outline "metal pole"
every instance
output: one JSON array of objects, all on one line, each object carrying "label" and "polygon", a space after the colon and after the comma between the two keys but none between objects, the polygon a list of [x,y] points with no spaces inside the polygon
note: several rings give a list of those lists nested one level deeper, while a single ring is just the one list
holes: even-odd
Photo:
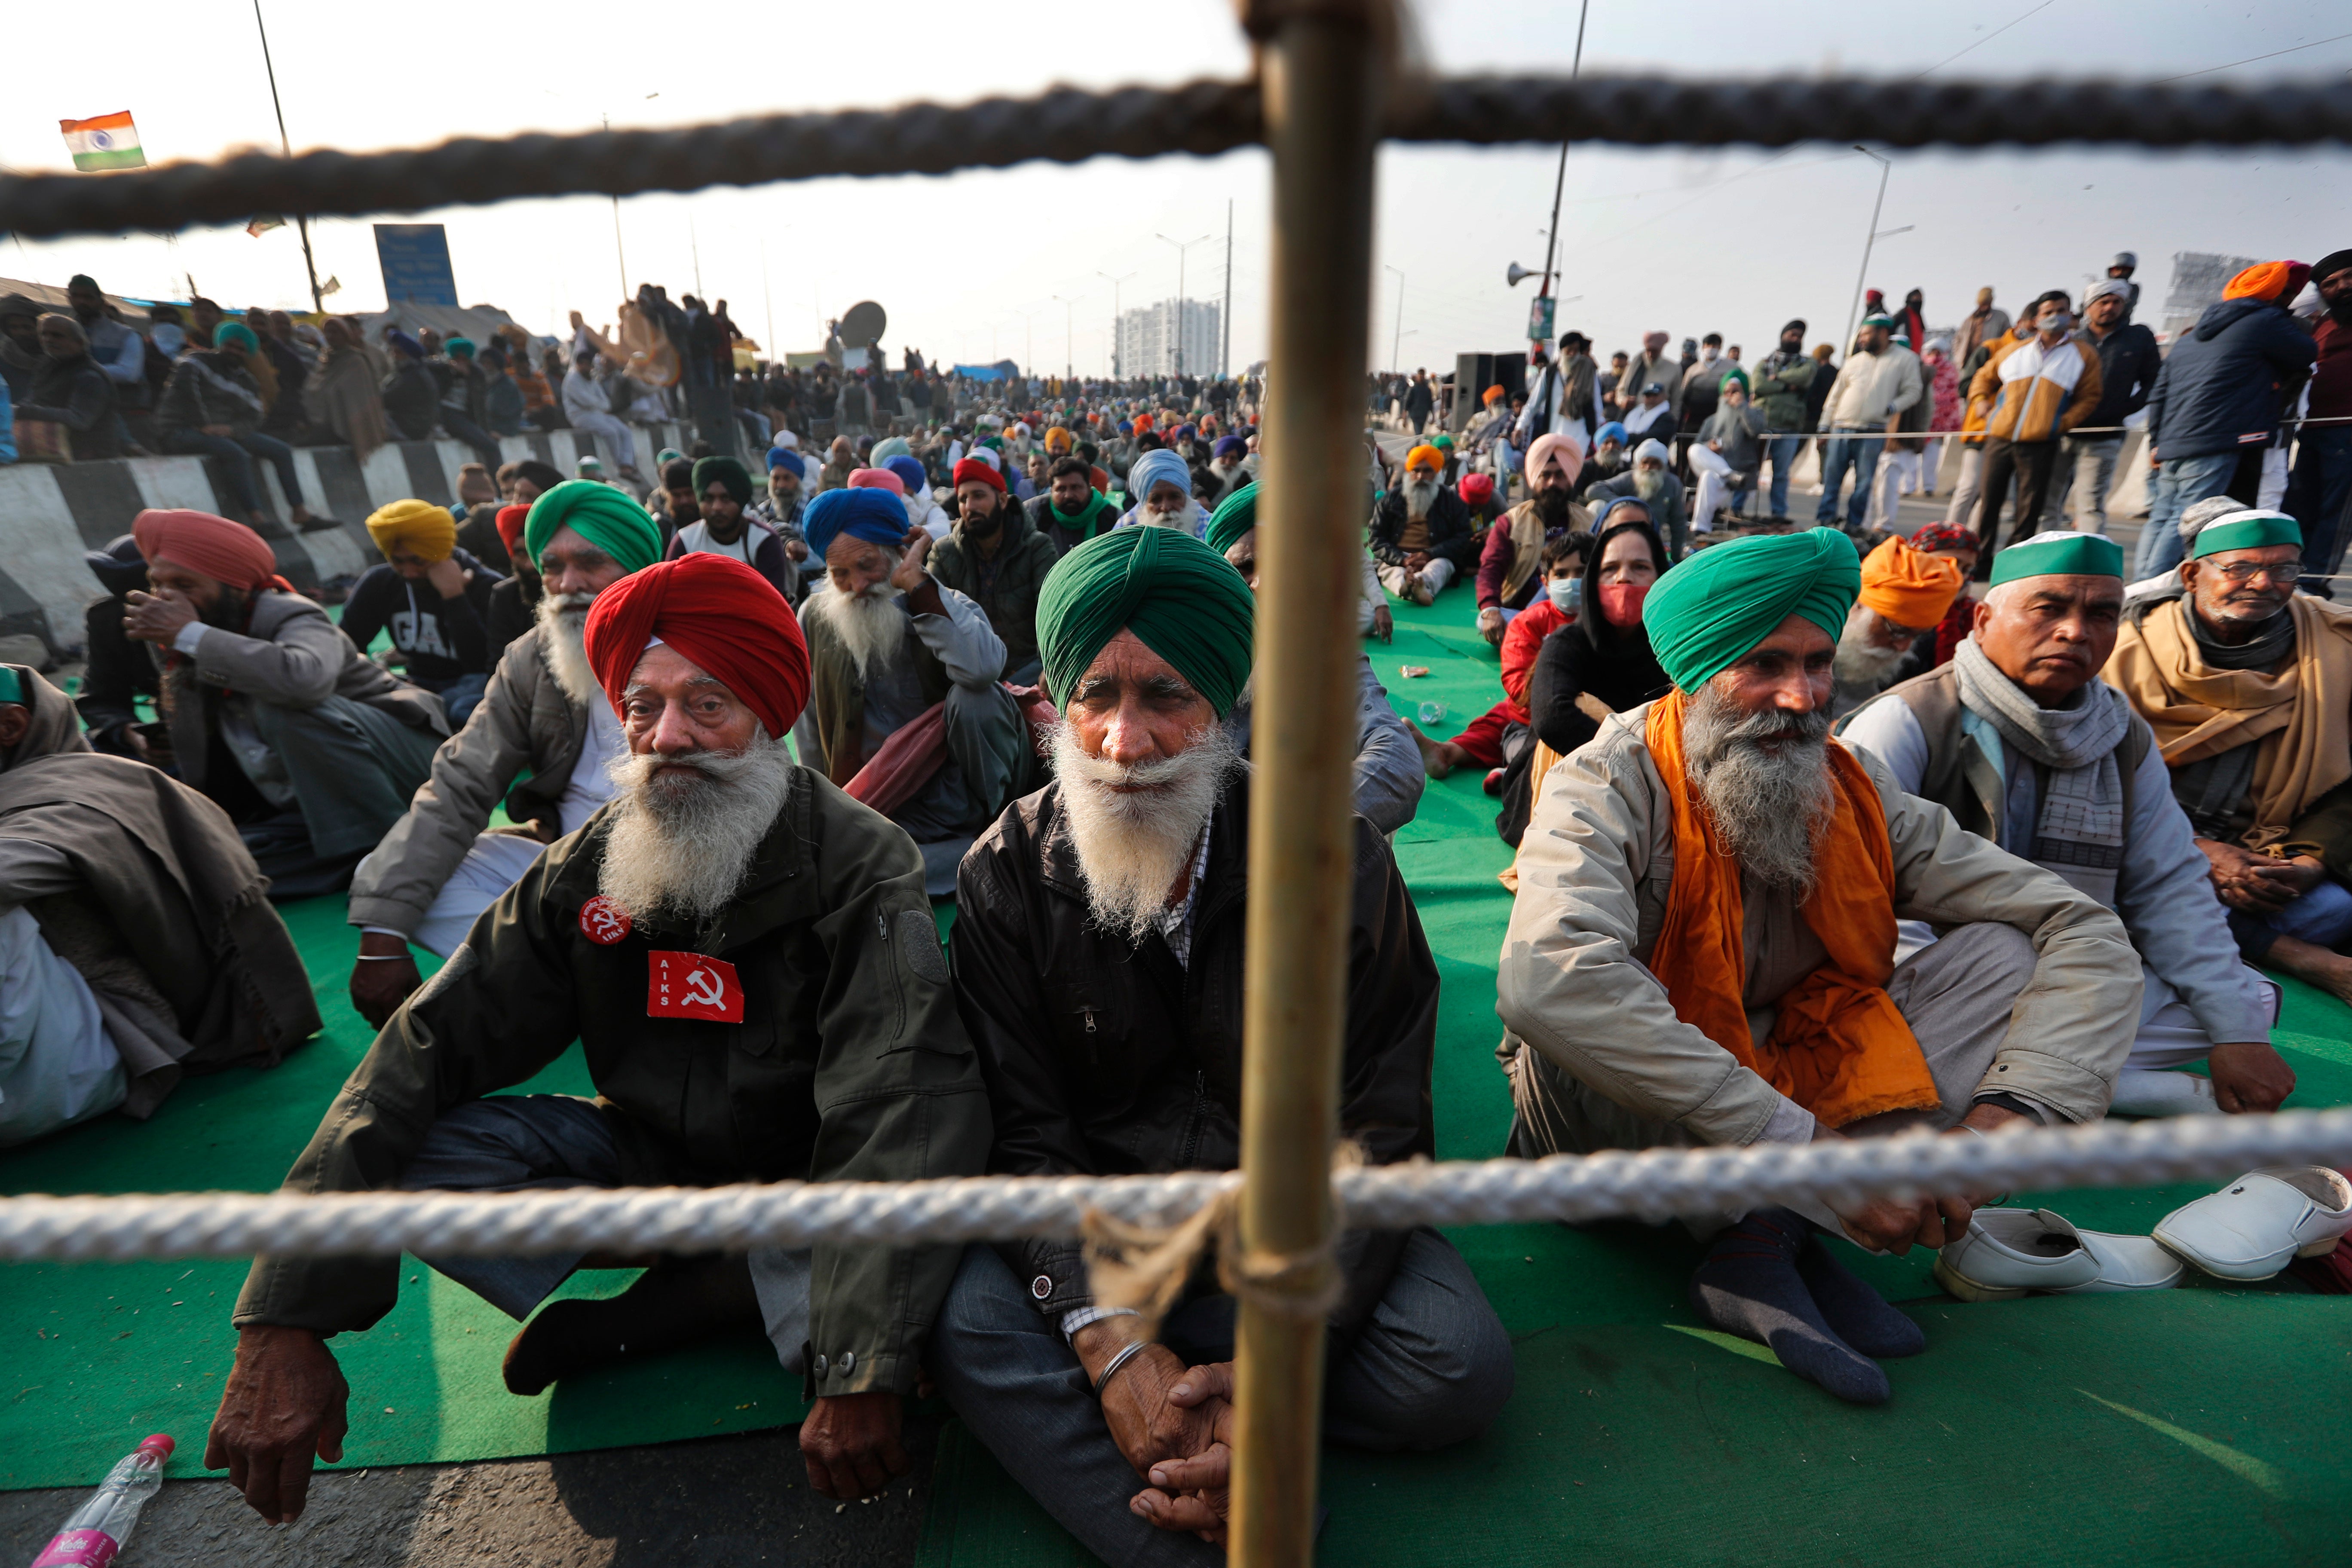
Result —
[{"label": "metal pole", "polygon": [[1180,242],[1161,234],[1156,237],[1179,250],[1179,287],[1172,323],[1174,348],[1174,374],[1181,379],[1184,373],[1183,342],[1184,263],[1190,247],[1214,238],[1213,234],[1207,234],[1191,241]]},{"label": "metal pole", "polygon": [[1231,359],[1230,355],[1233,277],[1232,263],[1234,223],[1234,201],[1228,198],[1228,229],[1226,238],[1224,296],[1221,315],[1222,337],[1218,374],[1222,376],[1230,375]]},{"label": "metal pole", "polygon": [[[254,0],[256,20],[265,60],[265,68],[272,96],[274,111],[280,132],[282,154],[290,160],[291,153],[274,74],[274,68],[259,0]],[[305,261],[306,270],[314,313],[323,314],[323,299],[316,274],[313,254],[305,215],[297,212],[295,216]]]},{"label": "metal pole", "polygon": [[[623,245],[619,199],[616,192],[611,196],[616,255],[616,266],[619,277],[621,299],[626,300],[629,297],[629,289],[626,280],[625,254]],[[602,116],[604,132],[609,135],[609,114]]]},{"label": "metal pole", "polygon": [[1399,279],[1399,286],[1395,307],[1391,360],[1391,369],[1401,373],[1402,312],[1405,284],[1405,275],[1402,270],[1392,266],[1386,266],[1383,269],[1395,273]]},{"label": "metal pole", "polygon": [[1842,361],[1851,355],[1855,325],[1866,280],[1867,271],[1891,168],[1891,162],[1856,143],[1853,150],[1878,163],[1882,171],[1877,195],[1866,236],[1861,268],[1850,310],[1848,325],[1837,348]]},{"label": "metal pole", "polygon": [[[1547,247],[1543,275],[1539,280],[1538,297],[1549,296],[1551,290],[1560,209],[1564,186],[1565,165],[1570,144],[1564,141],[1561,147],[1556,174],[1555,195],[1549,225],[1547,231]],[[1580,58],[1591,0],[1582,0],[1570,79],[1573,82],[1580,72]]]},{"label": "metal pole", "polygon": [[1110,363],[1112,378],[1117,381],[1122,374],[1118,341],[1120,284],[1137,275],[1133,272],[1117,277],[1097,270],[1097,276],[1112,282],[1114,289],[1114,307],[1110,342]]},{"label": "metal pole", "polygon": [[1328,1164],[1336,1131],[1348,972],[1348,888],[1351,875],[1355,579],[1330,567],[1357,549],[1361,524],[1351,487],[1328,481],[1362,465],[1363,383],[1370,327],[1375,145],[1382,99],[1379,0],[1334,0],[1311,7],[1256,2],[1244,11],[1262,47],[1265,138],[1273,161],[1265,495],[1255,641],[1255,680],[1267,710],[1286,716],[1257,741],[1249,841],[1240,1226],[1244,1267],[1322,1258],[1321,1268],[1287,1269],[1242,1299],[1237,1336],[1237,1430],[1229,1559],[1238,1568],[1297,1568],[1311,1563],[1326,1326],[1316,1301],[1330,1279],[1333,1220]]},{"label": "metal pole", "polygon": [[[694,216],[688,211],[690,251],[698,297],[703,297],[705,293],[698,262],[698,237]],[[704,302],[706,310],[709,302],[706,297]]]}]

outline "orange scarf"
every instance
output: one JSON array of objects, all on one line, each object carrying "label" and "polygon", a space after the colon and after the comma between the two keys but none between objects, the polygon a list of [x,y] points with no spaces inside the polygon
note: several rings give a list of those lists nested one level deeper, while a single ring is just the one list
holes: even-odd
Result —
[{"label": "orange scarf", "polygon": [[1827,951],[1828,962],[1779,1000],[1775,1024],[1761,1047],[1753,1046],[1742,1000],[1745,973],[1741,874],[1737,859],[1717,847],[1716,832],[1688,782],[1683,751],[1685,698],[1679,690],[1651,706],[1644,738],[1673,802],[1674,868],[1668,903],[1649,964],[1681,1017],[1832,1129],[1885,1110],[1937,1108],[1941,1100],[1911,1028],[1885,993],[1896,936],[1891,847],[1878,792],[1851,753],[1833,741],[1828,748],[1837,805],[1820,848],[1820,879],[1801,914]]}]

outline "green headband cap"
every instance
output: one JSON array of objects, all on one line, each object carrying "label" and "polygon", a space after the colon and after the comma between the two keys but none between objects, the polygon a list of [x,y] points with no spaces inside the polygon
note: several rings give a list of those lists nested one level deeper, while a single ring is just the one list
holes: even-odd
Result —
[{"label": "green headband cap", "polygon": [[1209,520],[1205,540],[1211,548],[1223,555],[1244,535],[1255,529],[1258,488],[1254,481],[1233,491],[1217,508]]},{"label": "green headband cap", "polygon": [[9,704],[29,706],[22,679],[15,668],[0,665],[0,705]]},{"label": "green headband cap", "polygon": [[2194,560],[2226,552],[2281,545],[2301,546],[2304,542],[2300,524],[2291,515],[2273,510],[2249,510],[2227,515],[2202,528],[2190,545],[2189,557]]},{"label": "green headband cap", "polygon": [[1990,582],[1993,586],[2029,576],[2067,574],[2124,576],[2124,557],[2121,546],[2105,536],[2063,530],[2042,532],[2000,551],[1995,557]]},{"label": "green headband cap", "polygon": [[1833,641],[1840,636],[1861,584],[1861,562],[1851,538],[1835,529],[1818,528],[1782,536],[1759,535],[1709,547],[1663,574],[1644,598],[1643,618],[1654,653],[1675,687],[1692,693],[1753,649],[1793,614],[1820,626]]}]

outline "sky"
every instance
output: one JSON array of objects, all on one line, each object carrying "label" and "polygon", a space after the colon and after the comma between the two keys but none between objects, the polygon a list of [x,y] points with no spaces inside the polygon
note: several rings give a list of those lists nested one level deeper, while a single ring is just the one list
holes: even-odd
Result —
[{"label": "sky", "polygon": [[[1235,367],[1265,354],[1269,187],[1266,157],[1255,149],[1211,159],[1117,160],[886,180],[830,180],[623,201],[589,197],[383,216],[446,224],[461,301],[498,304],[535,331],[562,331],[571,309],[608,325],[626,279],[728,300],[738,325],[771,350],[819,347],[825,320],[868,298],[889,312],[885,344],[954,363],[1012,357],[1039,370],[1105,371],[1114,310],[1177,294],[1208,300],[1230,294]],[[749,114],[1032,93],[1056,80],[1095,88],[1245,75],[1250,61],[1226,0],[1055,9],[1051,27],[943,0],[894,0],[845,31],[796,6],[674,0],[659,8],[573,0],[552,27],[545,7],[409,0],[389,28],[381,10],[262,1],[291,145],[364,149],[429,144],[451,136],[683,124]],[[2175,251],[2311,258],[2352,242],[2352,151],[2272,149],[2227,153],[1894,152],[1868,280],[1895,297],[1922,288],[1931,326],[1958,321],[1983,284],[2011,307],[2051,287],[2079,289],[2121,248],[2141,257],[2142,320],[2158,317]],[[1973,0],[1915,9],[1853,0],[1657,5],[1591,0],[1583,69],[1723,78],[1786,74],[2017,79],[2033,76],[2339,80],[2352,68],[2352,37],[2339,0]],[[1655,328],[1678,339],[1717,330],[1757,358],[1791,316],[1834,339],[1852,309],[1881,169],[1850,147],[1640,151],[1586,144],[1570,152],[1560,217],[1560,327],[1581,326],[1607,353]],[[1519,348],[1533,281],[1506,286],[1507,266],[1541,267],[1559,149],[1388,148],[1381,153],[1370,363],[1447,366],[1457,353]],[[238,0],[116,0],[106,32],[179,43],[111,52],[101,72],[21,72],[0,100],[0,168],[70,171],[57,121],[130,110],[152,163],[278,143],[253,10]],[[184,299],[188,279],[226,306],[308,304],[299,244],[292,226],[252,238],[242,227],[0,244],[0,273],[56,284],[85,270],[119,294]],[[1438,72],[1568,70],[1580,19],[1572,1],[1430,0],[1415,11],[1423,52]],[[319,277],[341,279],[330,309],[381,310],[384,297],[368,219],[313,225]]]}]

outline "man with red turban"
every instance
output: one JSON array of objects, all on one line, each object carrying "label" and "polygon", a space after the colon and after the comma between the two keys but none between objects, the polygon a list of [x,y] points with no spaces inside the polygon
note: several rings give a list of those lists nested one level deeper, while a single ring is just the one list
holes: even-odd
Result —
[{"label": "man with red turban", "polygon": [[320,605],[294,594],[278,572],[270,545],[246,525],[194,510],[149,510],[134,519],[133,539],[147,565],[149,589],[128,595],[124,633],[148,644],[161,671],[159,705],[181,778],[229,813],[279,900],[333,891],[348,884],[354,867],[403,813],[449,727],[441,700],[367,659]]},{"label": "man with red turban", "polygon": [[968,459],[954,468],[957,516],[950,534],[932,548],[927,562],[935,580],[978,604],[1006,649],[1006,679],[1016,685],[1034,684],[1039,669],[1035,614],[1039,589],[1060,555],[1053,542],[1034,526],[1029,510],[1009,495],[1004,480],[993,468]]},{"label": "man with red turban", "polygon": [[[784,739],[808,694],[807,649],[782,596],[751,567],[699,552],[636,572],[597,596],[585,647],[597,682],[620,712],[629,755],[614,771],[620,792],[582,828],[543,851],[427,984],[396,1011],[288,1179],[299,1191],[673,1185],[791,1180],[898,1182],[978,1173],[986,1164],[992,1128],[983,1083],[950,988],[916,850],[903,832],[793,759]],[[805,1376],[818,1397],[800,1436],[812,1487],[842,1500],[873,1495],[910,1467],[900,1439],[902,1411],[959,1258],[956,1247],[823,1246],[663,1258],[615,1297],[540,1304],[593,1254],[427,1261],[527,1324],[507,1350],[503,1381],[524,1396],[590,1369],[762,1324],[786,1371]],[[206,1452],[267,1520],[300,1514],[311,1454],[339,1458],[347,1388],[322,1336],[369,1327],[394,1305],[402,1269],[394,1257],[310,1259],[260,1257],[234,1313],[240,1342]],[[597,1097],[499,1094],[555,1060],[577,1037]]]}]

